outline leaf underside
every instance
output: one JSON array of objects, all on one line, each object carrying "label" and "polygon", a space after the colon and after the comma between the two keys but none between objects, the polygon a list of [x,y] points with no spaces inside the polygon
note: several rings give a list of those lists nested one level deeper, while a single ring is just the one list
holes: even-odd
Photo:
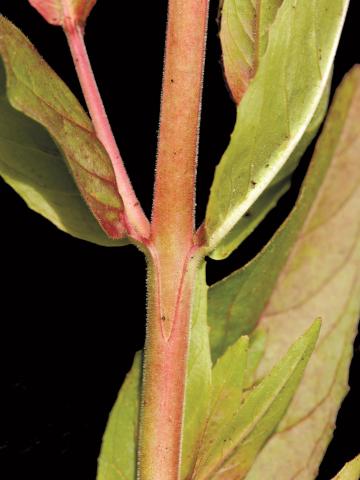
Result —
[{"label": "leaf underside", "polygon": [[25,201],[29,207],[46,218],[61,230],[75,237],[97,244],[105,246],[116,246],[126,244],[125,240],[111,240],[103,231],[83,199],[67,167],[61,152],[46,130],[42,126],[13,108],[7,100],[5,88],[5,72],[0,58],[0,175]]},{"label": "leaf underside", "polygon": [[331,67],[347,7],[348,0],[335,0],[331,2],[327,0],[284,0],[269,30],[269,38],[266,51],[260,61],[256,74],[238,107],[236,125],[229,145],[216,170],[207,210],[205,224],[210,253],[215,249],[271,183],[300,141],[310,122],[319,103],[330,77]]},{"label": "leaf underside", "polygon": [[251,80],[255,76],[261,56],[265,53],[268,40],[268,31],[283,0],[224,0],[221,12],[220,37],[223,55],[224,72],[231,93],[237,105],[246,91]]},{"label": "leaf underside", "polygon": [[352,344],[360,309],[360,246],[359,242],[360,222],[360,165],[358,161],[360,146],[360,67],[355,67],[347,76],[338,90],[294,209],[272,239],[250,263],[209,289],[208,317],[210,328],[210,342],[213,361],[219,357],[240,335],[249,334],[257,323],[266,333],[266,348],[255,377],[255,383],[262,379],[289,346],[310,323],[315,315],[323,317],[323,324],[321,336],[297,393],[277,432],[265,446],[248,475],[247,480],[261,480],[265,470],[270,478],[311,480],[315,478],[318,467],[331,437],[338,409],[347,391],[348,369],[352,351]]},{"label": "leaf underside", "polygon": [[[74,198],[73,206],[76,214],[86,218],[80,202],[74,194],[74,189],[65,172],[66,167],[74,178],[83,197],[108,237],[116,239],[124,237],[125,232],[122,222],[123,203],[118,192],[114,173],[111,162],[104,148],[97,138],[90,120],[79,103],[66,86],[40,56],[22,33],[4,17],[0,16],[0,54],[6,70],[6,92],[10,105],[45,127],[63,153],[67,165],[61,170],[60,161],[51,162],[51,156],[39,160],[37,156],[38,140],[29,143],[32,154],[27,157],[26,163],[16,150],[16,144],[21,142],[21,135],[26,135],[19,132],[19,142],[13,131],[11,140],[14,144],[12,149],[7,148],[4,157],[9,167],[5,178],[25,199],[33,208],[65,230],[67,223],[75,223],[71,218],[70,196]],[[3,96],[2,111],[6,116],[3,121],[20,122],[20,116],[13,113]],[[56,168],[60,175],[59,181],[49,184],[42,182],[40,164],[44,171],[43,176],[55,177],[51,170]],[[34,122],[27,122],[22,118],[20,127],[34,131]],[[48,137],[46,141],[50,150],[58,158],[59,152]],[[9,173],[11,166],[22,178],[21,184]],[[50,197],[49,190],[60,190],[59,198]],[[36,134],[43,139],[47,136],[39,127]],[[69,188],[69,198],[64,199]],[[81,238],[86,238],[86,234],[80,234]],[[27,180],[31,188],[26,188]],[[81,231],[81,224],[76,228]],[[106,239],[105,244],[111,244]],[[59,203],[59,208],[54,207]]]},{"label": "leaf underside", "polygon": [[288,411],[277,430],[257,459],[247,480],[260,480],[265,467],[270,477],[274,474],[278,480],[311,480],[315,478],[321,461],[332,436],[338,409],[348,390],[348,372],[352,354],[352,346],[360,311],[360,164],[357,157],[360,147],[360,69],[357,65],[347,76],[338,90],[325,127],[315,150],[313,161],[297,209],[301,217],[301,202],[306,203],[309,191],[323,178],[320,189],[312,202],[306,219],[259,322],[260,326],[267,331],[267,347],[257,372],[257,379],[261,379],[296,337],[309,323],[314,314],[324,318],[320,338],[300,386]]}]

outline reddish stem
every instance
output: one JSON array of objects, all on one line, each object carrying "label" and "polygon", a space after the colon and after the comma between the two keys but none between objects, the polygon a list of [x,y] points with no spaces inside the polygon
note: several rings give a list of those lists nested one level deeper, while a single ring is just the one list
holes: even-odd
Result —
[{"label": "reddish stem", "polygon": [[91,66],[84,41],[84,31],[82,26],[74,23],[70,20],[65,20],[64,25],[64,29],[84,96],[97,135],[107,152],[111,160],[113,166],[119,192],[124,203],[125,211],[125,215],[127,219],[128,227],[135,229],[137,237],[148,238],[150,234],[150,227],[147,219],[136,196],[128,176],[119,151],[103,104],[96,82]]},{"label": "reddish stem", "polygon": [[197,269],[202,256],[194,236],[195,183],[198,143],[198,135],[200,114],[208,12],[208,0],[169,0],[169,4],[158,152],[154,197],[150,254],[148,259],[149,267],[148,286],[149,292],[147,333],[146,337],[139,449],[139,479],[144,480],[178,480],[179,476],[187,358],[192,301]]}]

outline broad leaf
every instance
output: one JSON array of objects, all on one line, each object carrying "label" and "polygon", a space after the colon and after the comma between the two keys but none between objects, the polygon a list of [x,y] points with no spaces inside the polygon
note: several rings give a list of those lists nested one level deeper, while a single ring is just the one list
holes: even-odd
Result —
[{"label": "broad leaf", "polygon": [[[359,70],[357,66],[352,72],[335,97],[335,101],[330,111],[330,115],[316,148],[313,158],[294,209],[272,239],[254,259],[242,268],[209,288],[209,299],[208,318],[210,329],[210,342],[213,361],[223,353],[239,336],[251,333],[265,307],[272,293],[276,281],[308,215],[321,186],[325,176],[331,179],[334,183],[334,191],[345,191],[342,185],[344,180],[355,182],[359,179],[356,163],[356,150],[351,148],[348,153],[351,158],[349,164],[354,171],[345,180],[339,173],[349,171],[350,167],[343,168],[338,166],[341,160],[337,153],[337,142],[346,143],[346,138],[340,138],[343,128],[353,132],[348,135],[356,137],[356,118],[357,100],[355,96],[357,79],[359,75]],[[329,205],[336,205],[336,197],[329,200]],[[353,221],[348,223],[344,231],[355,225]],[[355,124],[350,127],[351,120]],[[339,243],[340,252],[342,247]]]},{"label": "broad leaf", "polygon": [[261,57],[265,51],[268,39],[268,30],[274,19],[279,7],[283,0],[260,0],[255,2],[251,0],[224,0],[221,13],[221,19],[220,38],[222,47],[224,70],[228,85],[234,99],[238,104],[247,89],[250,81],[255,75]]},{"label": "broad leaf", "polygon": [[360,455],[356,457],[351,461],[345,464],[345,465],[342,469],[333,479],[334,480],[359,480],[360,476]]},{"label": "broad leaf", "polygon": [[[260,325],[266,329],[268,338],[266,351],[257,372],[257,378],[261,379],[296,337],[309,323],[314,313],[324,318],[321,336],[299,389],[287,413],[277,431],[260,454],[248,476],[248,480],[262,479],[265,467],[268,476],[283,480],[290,478],[308,480],[315,478],[322,458],[331,438],[339,406],[347,392],[348,370],[352,354],[352,345],[360,310],[360,165],[358,159],[360,144],[360,68],[356,67],[347,77],[338,91],[322,135],[316,147],[312,167],[309,172],[307,184],[321,182],[323,166],[329,165],[324,179],[310,211],[260,321]],[[295,210],[300,211],[308,196],[309,186],[305,187]],[[276,238],[273,244],[273,255],[276,255]]]},{"label": "broad leaf", "polygon": [[211,370],[212,366],[210,352],[207,319],[207,292],[208,288],[205,279],[205,263],[199,271],[194,295],[188,360],[186,386],[184,421],[182,447],[181,472],[181,478],[185,478],[193,466],[194,452],[198,450],[201,441],[201,437],[207,417],[210,399],[211,385]]},{"label": "broad leaf", "polygon": [[289,189],[291,182],[291,177],[306,149],[315,136],[325,116],[328,105],[328,101],[330,92],[331,78],[330,78],[323,94],[321,100],[313,117],[303,136],[284,166],[265,190],[241,219],[237,223],[233,229],[224,237],[216,249],[210,253],[210,257],[217,260],[223,259],[229,256],[260,223],[265,217],[275,206],[284,193]]},{"label": "broad leaf", "polygon": [[[347,390],[346,384],[351,353],[351,344],[359,312],[360,286],[359,272],[360,166],[358,160],[360,132],[359,122],[360,106],[360,68],[355,67],[338,90],[322,135],[316,147],[313,159],[294,210],[263,251],[249,264],[209,289],[209,312],[210,336],[213,359],[219,355],[241,335],[251,332],[266,304],[270,304],[260,324],[268,331],[273,332],[267,340],[268,352],[258,373],[258,379],[264,374],[316,313],[324,317],[323,338],[314,355],[295,401],[284,421],[281,432],[272,438],[258,458],[248,477],[249,480],[261,479],[265,468],[270,477],[287,480],[291,474],[298,479],[313,479],[331,435],[338,408]],[[273,297],[268,301],[281,268],[283,272]],[[292,248],[291,263],[282,269]],[[271,312],[273,302],[277,304],[276,311]],[[281,313],[283,302],[287,304]]]},{"label": "broad leaf", "polygon": [[140,403],[142,353],[138,352],[135,357],[133,365],[125,380],[109,418],[105,433],[103,437],[101,451],[98,462],[98,469],[97,480],[136,480],[136,455],[138,431],[138,419]]},{"label": "broad leaf", "polygon": [[40,125],[16,110],[10,105],[6,97],[5,80],[5,72],[0,58],[0,175],[25,201],[30,208],[44,216],[60,229],[78,238],[106,246],[115,246],[127,243],[123,240],[111,240],[103,231],[83,199],[67,167],[61,152],[45,129]]},{"label": "broad leaf", "polygon": [[[109,237],[117,239],[123,237],[125,232],[122,222],[123,204],[117,189],[116,181],[112,165],[104,148],[97,138],[90,120],[83,110],[79,103],[60,79],[50,68],[39,55],[31,44],[21,32],[4,17],[0,16],[0,55],[4,63],[7,76],[7,95],[12,106],[44,126],[59,146],[64,154],[70,171],[76,181],[81,193],[102,227]],[[47,171],[51,169],[50,162]]]},{"label": "broad leaf", "polygon": [[[198,458],[192,478],[198,480],[232,479],[241,480],[246,474],[259,450],[282,418],[295,392],[302,377],[305,367],[314,348],[319,332],[320,322],[316,321],[310,329],[294,343],[282,360],[275,366],[267,377],[256,387],[251,391],[242,403],[237,405],[228,400],[223,407],[218,406],[225,423],[219,425],[219,430],[212,433],[211,441],[202,444],[203,448],[199,452]],[[232,419],[228,418],[230,412]],[[226,406],[230,407],[228,412]],[[234,393],[230,390],[230,395]]]},{"label": "broad leaf", "polygon": [[29,0],[30,4],[39,11],[40,14],[50,23],[54,25],[63,25],[66,18],[78,23],[84,24],[89,14],[96,2],[96,0]]},{"label": "broad leaf", "polygon": [[313,116],[328,81],[335,52],[349,0],[319,0],[315,3],[311,0],[284,0],[270,29],[267,49],[261,60],[257,73],[238,107],[236,125],[229,145],[216,171],[206,215],[206,229],[210,253],[231,230],[271,182],[283,166],[301,139]]},{"label": "broad leaf", "polygon": [[[205,269],[203,265],[198,274],[193,304],[192,321],[188,365],[185,404],[182,457],[182,477],[191,469],[194,455],[194,451],[198,450],[208,410],[210,399],[211,377],[211,363],[207,332],[206,313],[207,287],[205,281]],[[99,459],[99,467],[97,480],[136,480],[135,464],[137,444],[138,419],[140,400],[140,385],[141,369],[140,354],[131,369],[111,413],[104,437],[102,450]]]}]

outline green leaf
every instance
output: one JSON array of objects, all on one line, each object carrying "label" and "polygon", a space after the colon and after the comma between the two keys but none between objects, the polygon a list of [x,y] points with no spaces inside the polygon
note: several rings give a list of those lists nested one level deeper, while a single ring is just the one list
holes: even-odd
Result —
[{"label": "green leaf", "polygon": [[[301,194],[294,211],[280,233],[271,242],[274,257],[281,251],[285,244],[281,239],[297,220],[301,221],[303,206],[310,202],[311,208],[294,245],[260,320],[259,325],[267,331],[267,346],[262,360],[256,373],[256,380],[261,379],[283,353],[296,336],[309,324],[314,313],[323,317],[323,326],[320,338],[300,386],[288,411],[274,434],[256,460],[246,480],[263,479],[264,468],[270,478],[281,480],[292,478],[311,480],[316,477],[319,465],[332,435],[339,406],[347,392],[348,372],[352,354],[352,343],[355,335],[360,309],[360,165],[357,157],[360,147],[360,68],[356,67],[349,73],[337,92],[322,134],[315,150],[314,157]],[[315,199],[312,193],[318,189]],[[266,278],[266,268],[263,272]]]},{"label": "green leaf", "polygon": [[60,151],[46,130],[40,125],[13,108],[7,100],[5,88],[5,72],[0,58],[0,175],[25,201],[30,208],[42,215],[62,230],[78,238],[106,246],[116,246],[127,243],[125,240],[111,240],[102,230],[81,196],[79,191],[67,167]]},{"label": "green leaf", "polygon": [[196,462],[190,475],[182,478],[199,478],[199,468],[201,471],[202,460],[207,453],[213,450],[221,450],[225,441],[229,427],[237,416],[242,397],[246,365],[248,345],[248,337],[241,337],[233,346],[228,349],[222,357],[218,360],[213,369],[211,399],[207,420],[201,436],[201,440],[197,450],[193,452]]},{"label": "green leaf", "polygon": [[[352,72],[337,95],[336,100],[330,111],[329,119],[325,125],[324,130],[316,148],[315,153],[294,209],[272,239],[254,259],[242,268],[209,288],[209,297],[208,320],[210,328],[210,342],[213,361],[223,353],[239,336],[248,334],[252,332],[272,293],[277,279],[286,261],[306,219],[322,184],[323,179],[327,175],[340,185],[344,179],[337,178],[333,172],[339,172],[337,165],[340,159],[334,156],[343,126],[347,121],[347,128],[351,128],[347,116],[351,103],[357,101],[352,99],[355,91],[358,73],[358,66]],[[357,181],[359,173],[353,173],[352,180]],[[356,172],[356,166],[352,158],[352,168]],[[345,191],[342,186],[335,186],[340,191]],[[334,200],[330,199],[328,205],[334,205]],[[351,113],[351,119],[355,117],[355,113]],[[349,167],[342,171],[347,172]]]},{"label": "green leaf", "polygon": [[[0,54],[5,66],[7,77],[7,96],[12,106],[45,127],[62,151],[72,174],[85,200],[102,227],[109,237],[118,239],[124,236],[125,230],[121,220],[123,212],[123,204],[118,192],[114,173],[111,162],[104,148],[97,138],[90,120],[79,103],[60,79],[38,54],[32,45],[21,32],[4,17],[0,16]],[[47,214],[46,202],[41,207],[41,196],[47,198],[44,189],[36,189],[36,184],[42,184],[39,180],[39,164],[36,165],[36,155],[31,155],[28,159],[35,159],[35,172],[31,178],[31,165],[21,172],[23,184],[29,176],[30,189],[23,188],[14,180],[14,184],[20,193],[24,192],[27,201],[32,204],[47,217],[55,217],[54,211]],[[14,159],[14,170],[24,168],[18,160],[19,152]],[[70,207],[60,208],[59,216],[65,217]],[[49,161],[45,175],[51,175],[53,164]],[[60,194],[58,202],[61,206],[65,198]],[[59,181],[60,192],[66,187],[69,182],[62,187]],[[11,182],[11,175],[7,174],[7,181]],[[43,167],[46,159],[42,159]],[[75,190],[71,187],[70,194]],[[8,157],[5,162],[11,162]],[[74,201],[74,208],[78,202]],[[65,219],[62,224],[67,224]]]},{"label": "green leaf", "polygon": [[239,103],[243,95],[247,89],[250,81],[255,75],[261,57],[265,51],[268,39],[268,30],[274,19],[279,7],[283,0],[261,0],[255,2],[251,0],[224,0],[221,15],[221,20],[220,37],[223,53],[223,60],[225,76],[230,90],[235,101]]},{"label": "green leaf", "polygon": [[103,439],[100,455],[98,461],[98,467],[97,480],[136,480],[136,459],[138,428],[138,419],[140,403],[141,373],[142,355],[139,351],[135,356],[133,365],[124,382],[114,406],[111,412]]},{"label": "green leaf", "polygon": [[313,116],[322,96],[330,75],[332,63],[349,0],[319,0],[315,2],[311,0],[284,0],[270,29],[267,50],[262,58],[256,75],[238,107],[236,125],[229,145],[216,171],[206,215],[206,229],[210,253],[230,231],[269,185],[283,166],[301,139]]},{"label": "green leaf", "polygon": [[212,366],[210,353],[209,340],[207,321],[207,292],[208,288],[205,279],[205,262],[199,271],[194,294],[191,329],[188,360],[186,386],[184,421],[182,447],[181,472],[181,478],[186,478],[193,465],[194,457],[194,452],[198,450],[207,416],[209,407],[211,387],[211,370]]},{"label": "green leaf", "polygon": [[[198,458],[192,478],[199,480],[212,479],[241,480],[246,474],[259,450],[273,431],[284,414],[297,388],[316,342],[320,327],[320,322],[316,321],[308,331],[294,343],[282,360],[278,363],[259,385],[252,390],[245,399],[242,404],[229,402],[232,408],[228,412],[226,403],[220,411],[224,419],[224,424],[220,424],[218,431],[214,431],[210,442],[202,444],[203,448],[199,452]],[[229,417],[231,412],[232,422]]]},{"label": "green leaf", "polygon": [[254,376],[255,374],[261,359],[264,355],[266,343],[266,332],[261,329],[257,329],[249,336],[249,347],[247,359],[247,366],[245,374],[244,387],[246,389],[250,388],[254,383]]},{"label": "green leaf", "polygon": [[330,78],[314,115],[302,138],[292,153],[284,166],[265,190],[246,213],[237,223],[234,227],[222,240],[216,249],[210,253],[210,257],[217,260],[223,259],[229,256],[260,223],[265,217],[275,206],[284,193],[289,189],[291,182],[291,178],[298,164],[306,149],[315,136],[325,116],[328,104],[331,83]]},{"label": "green leaf", "polygon": [[360,476],[360,455],[358,455],[351,461],[345,464],[345,465],[342,469],[333,479],[334,480],[359,480]]}]

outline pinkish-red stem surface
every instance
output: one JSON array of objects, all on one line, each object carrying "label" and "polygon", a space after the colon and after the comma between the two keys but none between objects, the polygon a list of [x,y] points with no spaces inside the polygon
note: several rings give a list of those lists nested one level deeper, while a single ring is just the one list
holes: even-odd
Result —
[{"label": "pinkish-red stem surface", "polygon": [[139,238],[148,238],[150,233],[150,225],[136,196],[126,171],[110,125],[95,79],[87,53],[86,47],[84,41],[84,30],[82,26],[72,22],[71,20],[65,20],[64,29],[87,106],[97,135],[107,152],[111,160],[113,166],[119,192],[124,202],[126,225],[130,229],[129,233]]},{"label": "pinkish-red stem surface", "polygon": [[159,139],[150,244],[148,258],[148,312],[147,335],[145,349],[139,453],[139,479],[144,480],[178,480],[180,473],[181,449],[187,358],[192,301],[197,272],[202,256],[194,233],[195,186],[198,146],[198,135],[201,105],[208,11],[208,0],[169,0]]}]

